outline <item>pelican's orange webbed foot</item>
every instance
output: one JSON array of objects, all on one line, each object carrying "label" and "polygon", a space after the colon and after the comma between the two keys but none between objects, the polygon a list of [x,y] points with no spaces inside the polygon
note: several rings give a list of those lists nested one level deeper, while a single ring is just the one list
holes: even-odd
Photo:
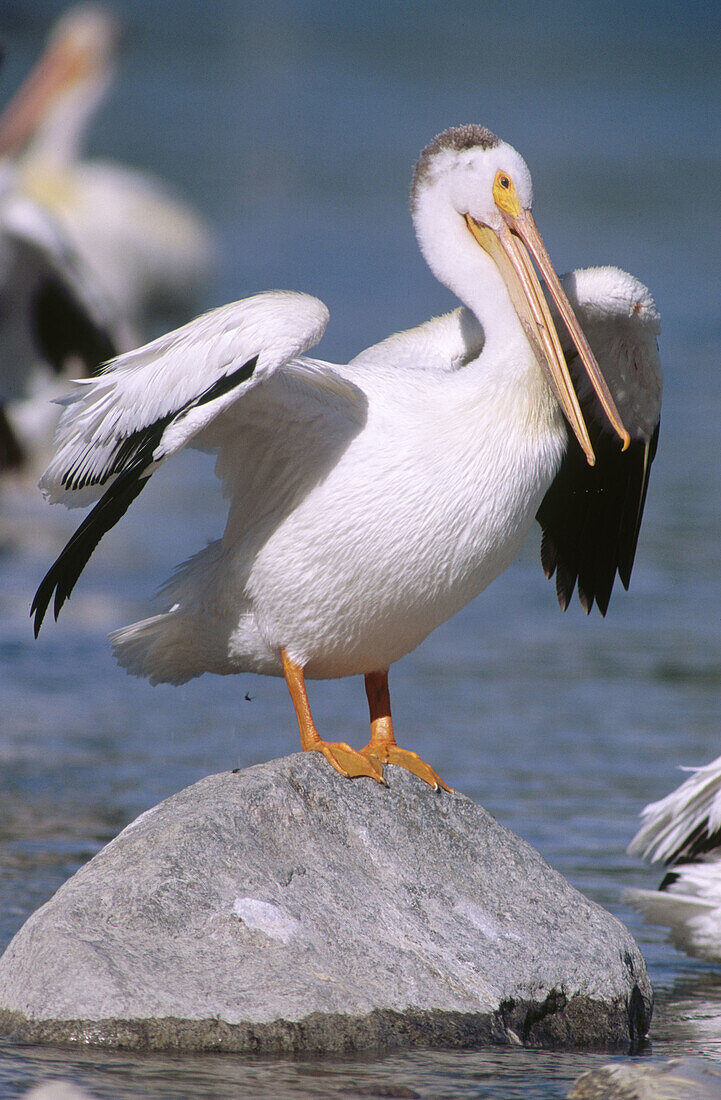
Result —
[{"label": "pelican's orange webbed foot", "polygon": [[417,753],[400,748],[396,743],[393,735],[387,672],[376,672],[365,675],[365,683],[369,706],[371,723],[371,738],[367,745],[360,751],[361,755],[380,764],[392,764],[405,768],[436,789],[441,787],[447,791],[452,791],[429,764],[425,762]]},{"label": "pelican's orange webbed foot", "polygon": [[347,743],[338,743],[328,742],[319,738],[318,743],[309,745],[304,751],[320,751],[334,768],[346,778],[356,778],[362,776],[367,776],[385,784],[382,767],[372,759],[353,749]]},{"label": "pelican's orange webbed foot", "polygon": [[319,751],[338,772],[346,778],[368,777],[385,784],[381,765],[358,752],[345,743],[327,742],[320,738],[313,721],[307,695],[302,667],[294,663],[283,648],[281,654],[285,678],[292,698],[298,721],[303,751]]},{"label": "pelican's orange webbed foot", "polygon": [[452,792],[452,788],[447,785],[429,764],[428,764],[415,752],[403,749],[395,745],[390,746],[380,745],[372,740],[359,752],[364,756],[380,763],[391,764],[405,768],[436,789],[440,787],[447,791]]}]

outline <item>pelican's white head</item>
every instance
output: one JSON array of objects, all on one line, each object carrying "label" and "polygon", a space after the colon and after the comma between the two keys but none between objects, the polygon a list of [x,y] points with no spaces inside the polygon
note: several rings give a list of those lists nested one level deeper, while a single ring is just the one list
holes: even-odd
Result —
[{"label": "pelican's white head", "polygon": [[423,150],[415,168],[411,192],[412,213],[420,248],[434,275],[474,311],[489,338],[495,335],[505,337],[520,325],[590,463],[594,461],[593,450],[557,334],[533,262],[538,266],[608,417],[627,447],[629,440],[602,375],[555,272],[532,217],[533,188],[529,170],[519,154],[490,131],[474,124],[444,130]]},{"label": "pelican's white head", "polygon": [[450,128],[439,135],[423,150],[415,167],[411,192],[413,214],[417,229],[432,230],[426,223],[428,210],[449,205],[458,216],[469,215],[479,222],[500,231],[502,220],[502,211],[497,202],[498,180],[505,176],[513,187],[522,207],[529,210],[532,205],[533,193],[530,172],[520,155],[510,146],[484,127],[469,124]]}]

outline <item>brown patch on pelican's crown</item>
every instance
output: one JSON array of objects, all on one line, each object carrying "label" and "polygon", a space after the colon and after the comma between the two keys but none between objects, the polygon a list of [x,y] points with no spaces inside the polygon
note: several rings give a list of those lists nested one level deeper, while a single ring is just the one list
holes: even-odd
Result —
[{"label": "brown patch on pelican's crown", "polygon": [[411,192],[412,200],[415,196],[418,188],[429,176],[431,163],[437,154],[445,149],[460,151],[477,147],[487,150],[496,147],[500,144],[500,139],[496,135],[486,128],[475,124],[467,124],[449,128],[438,135],[423,149],[414,170]]}]

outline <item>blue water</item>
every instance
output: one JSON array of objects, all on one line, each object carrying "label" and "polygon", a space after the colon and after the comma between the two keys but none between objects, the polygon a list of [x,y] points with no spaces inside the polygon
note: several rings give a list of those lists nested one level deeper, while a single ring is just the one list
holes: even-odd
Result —
[{"label": "blue water", "polygon": [[[332,320],[318,354],[343,360],[368,343],[454,305],[427,271],[417,251],[407,210],[410,168],[422,145],[445,126],[469,120],[488,125],[522,151],[535,177],[535,217],[558,269],[613,261],[650,285],[663,317],[662,351],[667,381],[661,439],[630,594],[617,593],[605,622],[573,608],[562,616],[540,569],[536,533],[515,565],[482,596],[391,671],[398,735],[437,766],[446,779],[540,849],[575,885],[625,920],[642,946],[658,996],[649,1058],[683,1052],[721,1058],[721,980],[716,969],[681,956],[620,901],[624,886],[656,885],[661,875],[624,855],[642,806],[678,785],[678,764],[703,764],[721,752],[721,510],[721,391],[718,257],[721,253],[720,10],[714,2],[591,3],[266,2],[127,0],[118,7],[129,26],[122,75],[93,132],[92,153],[153,170],[176,185],[216,226],[221,259],[208,306],[274,286],[307,290],[328,302]],[[159,473],[93,559],[60,621],[33,642],[27,612],[35,585],[78,520],[28,492],[6,492],[0,516],[0,949],[41,902],[138,812],[207,774],[295,752],[297,734],[283,683],[258,677],[202,678],[182,688],[151,687],[125,676],[111,660],[105,632],[147,613],[148,598],[176,564],[222,530],[223,508],[208,458],[184,454]],[[349,1061],[157,1057],[33,1048],[0,1042],[0,1096],[14,1097],[48,1075],[74,1079],[98,1097],[339,1096],[357,1092],[429,1097],[561,1097],[579,1072],[607,1058],[507,1050],[460,1053],[423,1052]],[[50,0],[0,0],[0,34],[6,45],[0,90],[3,101],[35,58],[48,24],[64,6]],[[361,680],[311,685],[316,722],[327,735],[359,744],[366,732]]]}]

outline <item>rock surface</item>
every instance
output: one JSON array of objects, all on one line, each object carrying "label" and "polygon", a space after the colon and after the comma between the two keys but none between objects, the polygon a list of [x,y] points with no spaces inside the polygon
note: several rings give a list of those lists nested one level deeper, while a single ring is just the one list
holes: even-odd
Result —
[{"label": "rock surface", "polygon": [[317,754],[307,752],[234,773],[208,777],[143,814],[100,852],[24,924],[0,960],[0,1029],[21,1039],[139,1049],[332,1052],[425,1045],[465,1047],[491,1043],[520,1043],[538,1047],[624,1049],[641,1041],[650,1023],[651,991],[642,957],[628,932],[616,919],[573,889],[539,854],[466,797],[435,790],[401,769],[389,767],[387,788],[367,779],[346,781]]}]

